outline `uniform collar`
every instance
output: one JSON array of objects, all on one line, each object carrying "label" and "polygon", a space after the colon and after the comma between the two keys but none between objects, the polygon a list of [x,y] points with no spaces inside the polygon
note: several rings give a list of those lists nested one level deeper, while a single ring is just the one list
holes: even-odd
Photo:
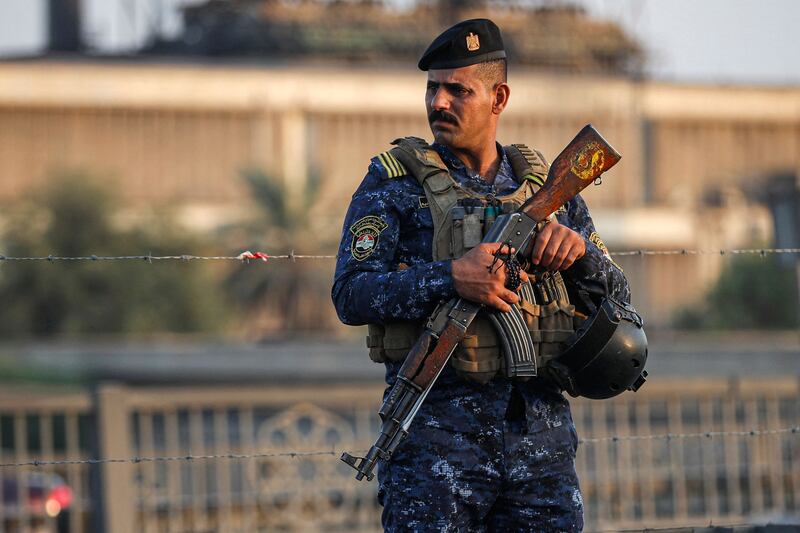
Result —
[{"label": "uniform collar", "polygon": [[[448,168],[459,170],[463,168],[466,168],[464,164],[453,152],[450,148],[442,144],[435,142],[431,144],[431,145],[440,155]],[[508,163],[508,159],[502,146],[496,142],[496,148],[499,154],[501,154],[501,167],[504,163]],[[479,175],[477,173],[470,171],[470,174]]]},{"label": "uniform collar", "polygon": [[496,142],[496,146],[499,154],[501,154],[501,161],[493,184],[490,185],[483,177],[467,168],[463,162],[455,155],[449,147],[436,142],[430,145],[440,156],[445,164],[451,171],[454,177],[462,177],[468,181],[467,185],[477,190],[486,189],[491,189],[492,193],[502,194],[518,185],[507,155],[505,151],[500,144]]}]

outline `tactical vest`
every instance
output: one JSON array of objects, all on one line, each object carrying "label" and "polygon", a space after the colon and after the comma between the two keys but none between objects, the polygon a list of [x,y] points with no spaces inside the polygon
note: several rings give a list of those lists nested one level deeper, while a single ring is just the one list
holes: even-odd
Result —
[{"label": "tactical vest", "polygon": [[[538,190],[546,178],[548,166],[542,154],[519,143],[504,147],[515,175],[521,184],[514,192],[504,196],[479,195],[460,186],[451,176],[449,170],[437,152],[422,139],[407,136],[391,143],[397,146],[377,157],[390,170],[383,176],[387,180],[410,174],[422,185],[433,222],[433,260],[458,259],[479,243],[498,215],[515,211]],[[533,341],[539,366],[558,356],[575,330],[575,308],[570,303],[561,274],[545,272],[531,275],[536,302],[521,300],[518,305],[524,317]],[[473,321],[451,359],[451,363],[459,374],[470,380],[485,383],[503,370],[504,362],[497,334],[490,321],[481,314]],[[404,321],[369,326],[367,341],[371,359],[376,362],[402,361],[423,331],[424,324]]]}]

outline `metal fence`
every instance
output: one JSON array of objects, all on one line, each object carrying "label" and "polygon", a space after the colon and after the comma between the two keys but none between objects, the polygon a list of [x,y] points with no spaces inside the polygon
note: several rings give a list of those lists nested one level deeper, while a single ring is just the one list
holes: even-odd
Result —
[{"label": "metal fence", "polygon": [[[0,463],[25,462],[36,459],[47,461],[70,459],[87,459],[96,455],[94,407],[90,394],[83,392],[56,392],[52,390],[35,390],[5,387],[0,394]],[[90,480],[90,470],[84,463],[40,468],[12,467],[0,469],[1,486],[0,530],[9,532],[48,531],[64,531],[79,532],[92,530],[88,521],[97,504],[90,499],[98,493]],[[67,509],[46,508],[52,490],[60,486],[69,488],[71,496]]]},{"label": "metal fence", "polygon": [[[758,432],[766,428],[796,428],[800,420],[797,379],[761,381],[700,380],[650,384],[635,395],[626,394],[613,401],[600,402],[584,401],[574,402],[573,414],[581,436],[587,440],[579,451],[577,460],[586,506],[586,524],[601,529],[707,524],[742,523],[751,519],[796,514],[800,511],[800,434],[791,432]],[[658,438],[633,438],[629,436],[654,436]]]},{"label": "metal fence", "polygon": [[[103,386],[94,391],[6,390],[0,394],[0,432],[3,490],[0,522],[4,531],[137,532],[378,531],[380,511],[375,498],[376,483],[355,482],[351,469],[337,459],[339,450],[364,450],[372,443],[378,423],[375,413],[382,386],[341,384],[332,386],[194,387],[190,388]],[[575,399],[572,411],[582,440],[577,463],[586,505],[587,531],[625,528],[740,523],[756,518],[798,515],[800,507],[800,385],[794,378],[751,381],[695,380],[650,383],[639,392],[602,402]],[[74,498],[63,510],[50,501],[57,486],[68,486]],[[17,466],[34,461],[66,463]]]}]

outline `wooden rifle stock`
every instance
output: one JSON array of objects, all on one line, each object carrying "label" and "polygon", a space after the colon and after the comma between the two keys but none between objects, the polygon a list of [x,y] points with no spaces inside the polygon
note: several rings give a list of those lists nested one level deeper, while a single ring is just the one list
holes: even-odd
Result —
[{"label": "wooden rifle stock", "polygon": [[565,204],[587,186],[599,178],[601,174],[616,164],[622,158],[591,125],[586,125],[555,159],[549,169],[547,179],[538,192],[521,206],[519,210],[538,223]]},{"label": "wooden rifle stock", "polygon": [[[416,413],[450,358],[456,346],[464,337],[468,326],[477,315],[483,305],[459,298],[455,298],[440,306],[429,319],[426,329],[410,351],[398,373],[396,381],[379,411],[382,422],[380,435],[365,457],[355,457],[345,452],[340,459],[357,470],[356,479],[373,479],[373,471],[378,459],[388,460],[396,447],[405,436]],[[524,255],[533,239],[536,226],[619,161],[620,156],[591,125],[586,125],[555,159],[549,170],[547,180],[540,190],[514,213],[500,216],[482,242],[505,243],[518,250],[518,255]]]}]

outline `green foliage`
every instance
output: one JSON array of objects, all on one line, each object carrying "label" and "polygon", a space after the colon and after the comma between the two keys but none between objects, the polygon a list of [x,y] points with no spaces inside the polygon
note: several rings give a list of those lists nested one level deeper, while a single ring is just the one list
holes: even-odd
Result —
[{"label": "green foliage", "polygon": [[[274,260],[264,264],[243,264],[235,267],[226,280],[225,286],[231,298],[248,318],[246,327],[256,330],[247,336],[262,337],[267,335],[329,331],[338,325],[330,300],[330,289],[332,277],[332,264],[325,262],[301,260],[295,262]],[[306,181],[302,205],[292,205],[289,194],[280,183],[256,168],[242,171],[242,177],[248,185],[258,208],[250,222],[227,230],[225,240],[240,243],[241,248],[278,253],[314,254],[331,247],[331,243],[322,242],[310,224],[313,205],[319,193],[319,180],[313,175]]]},{"label": "green foliage", "polygon": [[797,280],[795,270],[781,264],[778,257],[774,255],[762,256],[735,256],[722,272],[716,283],[707,294],[705,303],[699,308],[682,310],[676,317],[675,326],[688,329],[790,329],[800,327]]},{"label": "green foliage", "polygon": [[290,229],[295,220],[286,201],[286,192],[281,184],[268,178],[263,172],[257,169],[248,169],[242,172],[242,176],[248,185],[255,201],[262,211],[262,213],[272,226],[286,230]]},{"label": "green foliage", "polygon": [[[320,178],[313,172],[305,182],[302,205],[291,205],[288,192],[280,181],[272,178],[258,168],[249,168],[242,171],[241,175],[248,186],[260,212],[253,225],[248,228],[253,239],[263,235],[266,228],[271,234],[268,238],[273,245],[295,245],[307,250],[316,248],[319,244],[309,225],[309,215],[310,208],[318,198],[320,189]],[[302,237],[299,241],[296,237]]]},{"label": "green foliage", "polygon": [[[41,262],[3,263],[0,268],[0,334],[5,338],[54,337],[78,337],[100,334],[148,334],[166,332],[196,332],[217,330],[225,322],[226,306],[211,271],[203,263],[147,262],[120,261],[116,262]],[[173,255],[190,251],[196,254],[203,244],[183,234],[165,217],[154,216],[145,223],[126,229],[116,227],[114,198],[108,189],[79,175],[59,176],[29,202],[7,213],[7,224],[1,244],[4,256],[144,255]]]}]

